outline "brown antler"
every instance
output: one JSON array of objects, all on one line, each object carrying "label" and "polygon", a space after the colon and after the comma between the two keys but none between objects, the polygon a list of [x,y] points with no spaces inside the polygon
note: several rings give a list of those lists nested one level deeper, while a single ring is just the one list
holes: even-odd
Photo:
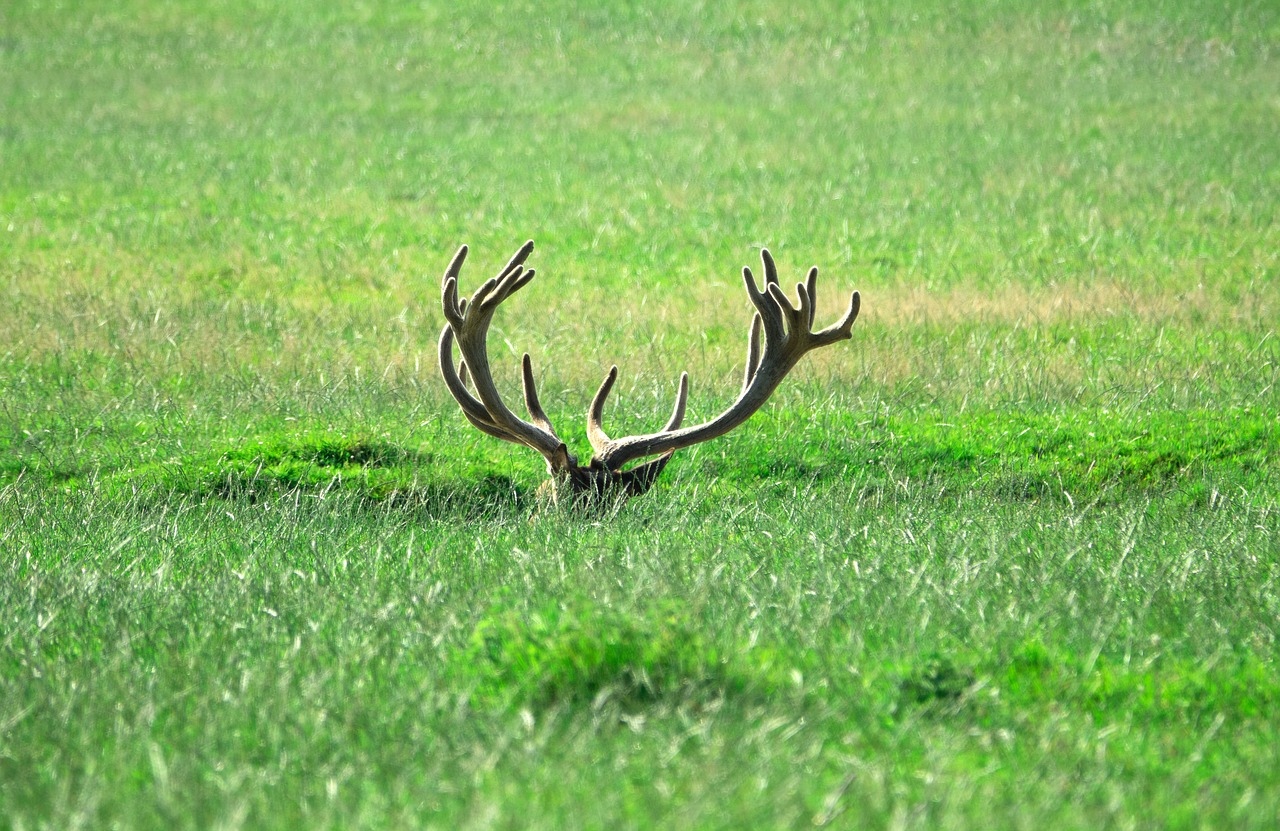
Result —
[{"label": "brown antler", "polygon": [[[544,456],[552,473],[576,463],[554,431],[538,400],[529,355],[525,354],[523,360],[524,396],[533,424],[520,419],[503,402],[492,379],[486,347],[487,330],[498,305],[532,280],[536,272],[524,269],[523,264],[533,250],[533,241],[528,241],[511,259],[499,274],[482,285],[469,302],[458,296],[457,280],[468,251],[464,244],[456,253],[443,278],[442,303],[447,323],[441,334],[439,349],[440,364],[446,385],[461,406],[464,414],[473,425],[486,434],[532,448]],[[462,355],[461,365],[455,370],[452,356],[455,339]],[[466,384],[470,374],[479,398],[472,395]]]},{"label": "brown antler", "polygon": [[[765,284],[762,292],[749,268],[743,268],[744,283],[756,312],[751,325],[743,389],[735,402],[722,414],[703,424],[681,429],[688,395],[688,373],[682,373],[672,418],[660,432],[610,440],[601,423],[605,401],[617,377],[617,367],[612,367],[592,401],[588,413],[588,437],[595,454],[587,466],[581,466],[558,437],[538,400],[528,353],[522,361],[524,398],[532,423],[518,418],[502,401],[491,377],[485,340],[496,307],[534,278],[534,271],[522,268],[535,245],[529,240],[498,275],[482,285],[469,302],[458,297],[457,280],[468,249],[462,245],[444,274],[443,307],[447,323],[440,337],[440,363],[446,384],[472,425],[489,435],[533,448],[545,457],[554,483],[567,485],[572,493],[596,496],[613,493],[631,497],[646,492],[676,450],[720,436],[743,423],[764,404],[786,375],[808,351],[849,338],[860,307],[859,292],[852,292],[849,309],[839,322],[816,333],[812,331],[817,268],[810,269],[806,282],[797,285],[798,305],[793,305],[779,286],[775,263],[767,250],[762,250]],[[463,356],[459,369],[453,366],[453,346],[455,339]],[[621,469],[629,463],[650,456],[659,457],[629,470]],[[467,375],[471,375],[478,398],[468,390]]]}]

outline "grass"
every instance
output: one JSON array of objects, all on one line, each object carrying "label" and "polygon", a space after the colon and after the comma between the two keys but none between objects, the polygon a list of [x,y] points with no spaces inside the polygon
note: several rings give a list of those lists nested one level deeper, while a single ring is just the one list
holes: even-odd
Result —
[{"label": "grass", "polygon": [[[0,799],[0,828],[717,827],[1270,828],[1280,810],[1276,621],[1280,616],[1280,467],[1276,98],[1280,16],[1261,3],[909,3],[631,7],[226,3],[13,3],[0,10]],[[786,276],[820,264],[820,319],[834,319],[852,287],[864,295],[854,340],[809,356],[763,411],[728,437],[679,453],[650,495],[593,516],[549,509],[536,498],[542,460],[469,429],[435,370],[438,276],[458,243],[469,242],[468,294],[531,235],[540,277],[499,312],[490,341],[500,382],[514,398],[519,352],[533,353],[544,405],[575,449],[586,447],[581,412],[611,362],[622,370],[606,419],[611,433],[648,430],[665,420],[680,370],[692,373],[691,420],[710,417],[734,397],[748,313],[735,272],[768,244]]]}]

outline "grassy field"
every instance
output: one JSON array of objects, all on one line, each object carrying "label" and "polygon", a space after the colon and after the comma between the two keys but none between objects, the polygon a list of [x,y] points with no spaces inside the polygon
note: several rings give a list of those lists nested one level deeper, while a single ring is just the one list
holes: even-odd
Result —
[{"label": "grassy field", "polygon": [[[1280,812],[1280,407],[1280,11],[1271,2],[1158,0],[684,4],[560,3],[15,2],[0,4],[0,828],[785,828],[1274,828]],[[691,372],[690,420],[714,416],[737,393],[749,314],[738,274],[767,244],[788,280],[820,264],[820,322],[833,320],[853,288],[864,298],[853,340],[811,354],[759,415],[727,437],[678,453],[653,492],[617,509],[586,515],[539,506],[540,457],[472,431],[438,378],[439,275],[460,242],[473,246],[462,289],[469,294],[530,236],[540,277],[500,310],[490,340],[498,379],[516,399],[519,353],[533,353],[547,410],[581,453],[586,402],[612,362],[622,369],[607,418],[614,433],[650,431],[665,421],[680,370]]]}]

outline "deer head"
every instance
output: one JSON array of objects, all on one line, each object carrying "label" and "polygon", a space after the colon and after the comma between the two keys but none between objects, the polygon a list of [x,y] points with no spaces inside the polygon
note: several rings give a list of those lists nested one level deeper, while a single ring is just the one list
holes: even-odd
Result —
[{"label": "deer head", "polygon": [[[766,402],[788,373],[808,351],[849,338],[860,307],[860,293],[853,291],[848,310],[838,324],[813,332],[817,267],[810,268],[806,281],[797,285],[798,304],[793,305],[778,283],[776,265],[767,249],[760,252],[765,275],[763,291],[749,268],[742,269],[747,294],[756,311],[750,327],[744,379],[739,397],[723,413],[705,423],[682,428],[689,386],[687,373],[682,373],[671,419],[659,432],[611,439],[602,426],[603,407],[617,377],[617,366],[611,368],[589,406],[586,431],[594,453],[587,465],[581,465],[557,434],[538,400],[530,356],[526,353],[522,361],[523,395],[530,421],[520,418],[504,403],[492,378],[486,344],[488,328],[497,307],[532,280],[536,272],[523,266],[535,246],[530,240],[519,249],[497,276],[486,281],[469,300],[459,295],[458,279],[469,248],[461,246],[443,275],[442,302],[446,323],[439,340],[439,360],[445,382],[470,424],[488,435],[532,448],[545,458],[552,481],[552,495],[567,492],[577,499],[626,498],[646,493],[676,450],[721,436],[743,423]],[[462,355],[455,368],[454,342]]]}]

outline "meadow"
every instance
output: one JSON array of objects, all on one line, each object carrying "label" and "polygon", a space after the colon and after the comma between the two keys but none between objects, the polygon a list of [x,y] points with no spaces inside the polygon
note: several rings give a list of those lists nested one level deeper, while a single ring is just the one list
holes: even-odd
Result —
[{"label": "meadow", "polygon": [[[1280,222],[1280,10],[1268,2],[1183,0],[641,3],[142,2],[19,0],[0,5],[0,829],[89,828],[1274,828],[1280,813]],[[439,378],[440,274],[461,242],[472,246],[461,289],[468,295],[530,237],[539,277],[499,310],[489,342],[498,383],[517,402],[520,353],[532,353],[544,405],[574,450],[586,456],[584,409],[610,364],[621,369],[607,417],[614,433],[649,432],[665,422],[680,371],[691,373],[690,423],[718,414],[738,393],[750,310],[738,274],[769,247],[787,284],[820,265],[818,322],[832,322],[854,288],[863,296],[852,339],[810,354],[757,416],[725,437],[680,452],[645,497],[585,512],[541,503],[542,459],[471,429]]]}]

